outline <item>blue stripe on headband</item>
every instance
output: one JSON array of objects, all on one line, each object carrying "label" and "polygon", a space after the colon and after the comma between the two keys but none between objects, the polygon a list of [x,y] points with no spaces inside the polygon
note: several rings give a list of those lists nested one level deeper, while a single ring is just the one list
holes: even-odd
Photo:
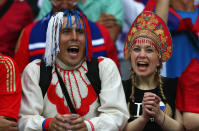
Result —
[{"label": "blue stripe on headband", "polygon": [[77,28],[79,28],[79,24],[77,20],[78,16],[75,14],[75,22],[77,26]]}]

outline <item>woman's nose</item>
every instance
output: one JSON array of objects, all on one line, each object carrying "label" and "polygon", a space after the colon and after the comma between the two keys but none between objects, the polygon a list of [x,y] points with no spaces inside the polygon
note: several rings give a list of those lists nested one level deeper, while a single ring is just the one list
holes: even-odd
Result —
[{"label": "woman's nose", "polygon": [[139,54],[140,57],[146,57],[146,53],[142,48]]}]

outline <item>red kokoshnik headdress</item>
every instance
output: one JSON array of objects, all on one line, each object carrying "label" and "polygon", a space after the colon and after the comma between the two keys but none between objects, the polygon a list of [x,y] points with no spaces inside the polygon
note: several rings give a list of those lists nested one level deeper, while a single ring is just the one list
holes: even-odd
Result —
[{"label": "red kokoshnik headdress", "polygon": [[136,18],[131,27],[126,40],[124,50],[124,56],[127,60],[130,57],[131,51],[132,48],[135,43],[135,40],[138,38],[144,38],[142,39],[139,39],[139,42],[146,42],[144,41],[148,39],[144,39],[145,38],[149,38],[153,41],[152,43],[156,50],[157,50],[158,54],[162,61],[162,62],[167,61],[170,57],[172,53],[172,41],[170,33],[164,21],[156,14],[152,12],[146,11],[144,12],[143,12]]}]

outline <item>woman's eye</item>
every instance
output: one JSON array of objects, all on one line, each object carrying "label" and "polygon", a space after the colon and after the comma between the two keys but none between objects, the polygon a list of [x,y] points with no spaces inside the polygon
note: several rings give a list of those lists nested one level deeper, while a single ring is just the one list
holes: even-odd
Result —
[{"label": "woman's eye", "polygon": [[140,51],[140,48],[135,47],[134,49],[133,47],[133,51],[138,52]]},{"label": "woman's eye", "polygon": [[146,52],[150,53],[154,52],[154,50],[150,48],[149,48],[145,50],[147,51]]}]

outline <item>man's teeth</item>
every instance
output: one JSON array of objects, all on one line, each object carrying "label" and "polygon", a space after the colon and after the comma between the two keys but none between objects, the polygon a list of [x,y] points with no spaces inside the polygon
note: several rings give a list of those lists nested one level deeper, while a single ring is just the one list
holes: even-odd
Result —
[{"label": "man's teeth", "polygon": [[79,52],[79,48],[77,47],[71,47],[67,49],[69,50],[67,51],[72,52]]}]

